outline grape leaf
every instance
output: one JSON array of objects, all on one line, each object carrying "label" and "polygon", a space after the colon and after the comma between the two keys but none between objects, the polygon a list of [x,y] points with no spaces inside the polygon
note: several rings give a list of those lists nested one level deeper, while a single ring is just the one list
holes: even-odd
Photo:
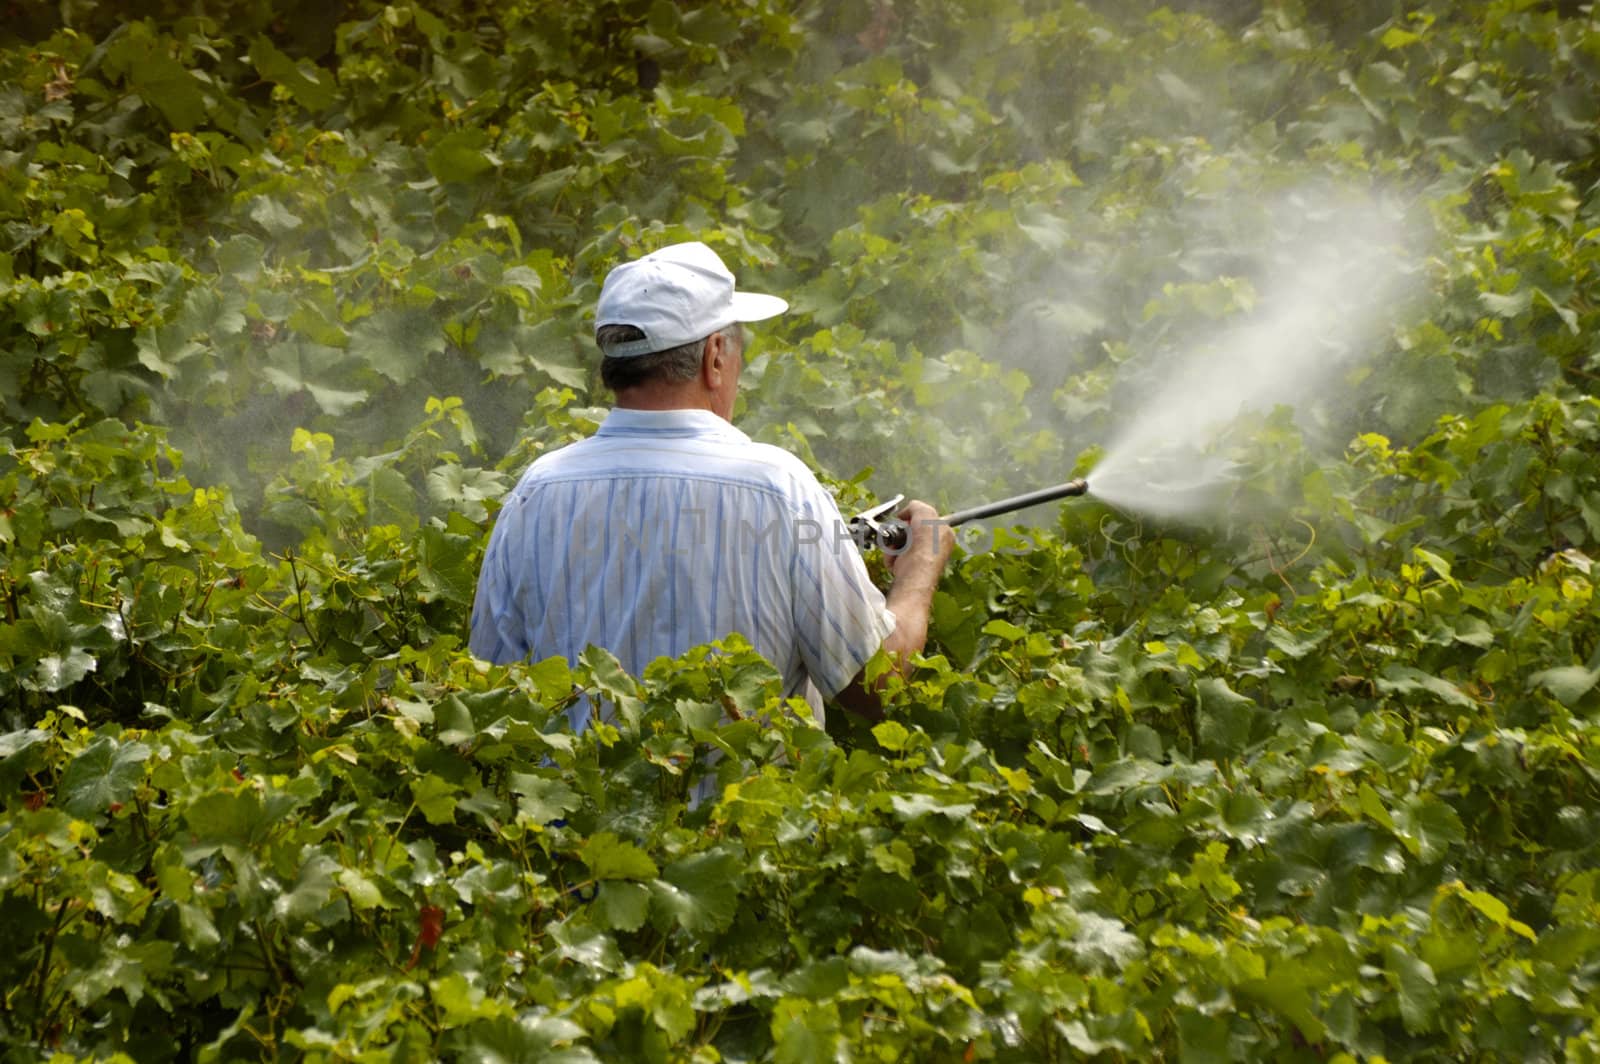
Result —
[{"label": "grape leaf", "polygon": [[145,775],[144,762],[151,757],[151,747],[139,742],[123,743],[109,737],[98,737],[66,767],[59,785],[59,803],[66,812],[78,817],[87,818],[106,813],[113,804],[125,803],[133,797]]}]

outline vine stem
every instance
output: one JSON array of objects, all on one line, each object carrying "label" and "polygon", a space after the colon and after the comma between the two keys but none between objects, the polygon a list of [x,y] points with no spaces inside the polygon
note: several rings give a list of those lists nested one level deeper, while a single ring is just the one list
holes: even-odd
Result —
[{"label": "vine stem", "polygon": [[15,624],[18,618],[18,606],[15,586],[8,572],[0,571],[0,590],[3,590],[8,623]]},{"label": "vine stem", "polygon": [[252,927],[255,932],[265,960],[281,987],[285,980],[281,969],[278,964],[275,952],[272,948],[267,934],[259,919],[252,920]]},{"label": "vine stem", "polygon": [[[45,942],[44,952],[40,963],[38,980],[34,995],[33,1012],[36,1019],[41,1017],[54,945],[65,922],[68,900],[63,898],[58,905],[55,922]],[[44,1038],[44,1022],[41,1018],[41,1026],[37,1033],[39,1038]]]},{"label": "vine stem", "polygon": [[315,650],[320,653],[323,648],[320,639],[311,624],[305,603],[304,588],[298,572],[297,560],[293,548],[286,548],[285,559],[289,565],[295,588],[296,601],[299,612],[299,622],[305,630]]}]

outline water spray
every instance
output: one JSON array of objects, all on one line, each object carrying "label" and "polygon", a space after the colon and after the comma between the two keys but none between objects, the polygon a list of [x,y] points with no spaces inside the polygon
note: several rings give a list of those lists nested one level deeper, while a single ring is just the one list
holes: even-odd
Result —
[{"label": "water spray", "polygon": [[[1341,378],[1381,346],[1385,335],[1422,283],[1418,237],[1398,203],[1307,186],[1270,209],[1277,237],[1250,257],[1261,283],[1233,316],[1174,350],[1152,352],[1134,408],[1116,421],[1116,431],[1092,471],[1096,499],[1115,510],[1166,520],[1203,524],[1227,514],[1231,489],[1249,475],[1249,466],[1230,459],[1223,445],[1246,411],[1261,414],[1283,405],[1296,410],[1315,398],[1325,423],[1339,423],[1355,412],[1338,408]],[[849,528],[859,547],[902,551],[911,536],[904,522],[893,519],[905,496],[898,496],[850,519]],[[951,527],[1063,498],[1088,494],[1088,480],[1077,480],[959,511],[938,519]]]},{"label": "water spray", "polygon": [[[909,540],[909,527],[892,516],[905,499],[903,493],[851,518],[848,524],[851,534],[861,550],[877,546],[893,552],[903,550]],[[955,528],[971,521],[1001,515],[1059,499],[1087,494],[1089,487],[1087,479],[1080,478],[1062,484],[983,504],[940,517],[939,522]]]}]

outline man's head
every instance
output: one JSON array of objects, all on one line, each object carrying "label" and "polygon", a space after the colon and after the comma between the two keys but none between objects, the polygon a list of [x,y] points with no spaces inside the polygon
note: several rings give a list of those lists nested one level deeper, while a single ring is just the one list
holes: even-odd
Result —
[{"label": "man's head", "polygon": [[775,296],[735,291],[734,278],[714,251],[700,242],[672,245],[613,269],[605,280],[597,308],[596,339],[603,353],[602,380],[621,400],[640,399],[655,405],[696,405],[730,416],[744,345],[740,323],[764,320],[787,310],[787,302]]}]

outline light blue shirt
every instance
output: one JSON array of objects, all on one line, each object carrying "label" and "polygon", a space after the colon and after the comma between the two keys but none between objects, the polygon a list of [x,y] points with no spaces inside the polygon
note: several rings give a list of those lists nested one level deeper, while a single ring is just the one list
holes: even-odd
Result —
[{"label": "light blue shirt", "polygon": [[[779,669],[785,694],[805,697],[821,720],[821,702],[846,686],[895,626],[882,593],[872,584],[833,499],[799,459],[780,448],[757,443],[709,410],[644,411],[612,409],[595,436],[538,458],[504,501],[484,557],[473,611],[470,650],[495,663],[558,656],[574,661],[589,644],[609,649],[634,676],[653,660],[738,632]],[[586,706],[570,713],[576,730],[588,722]]]}]

